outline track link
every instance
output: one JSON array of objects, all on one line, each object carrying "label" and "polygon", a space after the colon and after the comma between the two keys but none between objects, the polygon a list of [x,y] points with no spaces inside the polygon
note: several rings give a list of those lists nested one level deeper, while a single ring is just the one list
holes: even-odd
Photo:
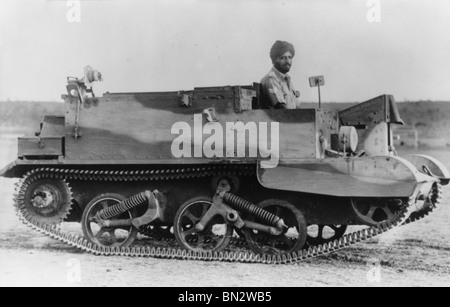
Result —
[{"label": "track link", "polygon": [[[63,232],[58,225],[47,225],[34,221],[30,215],[25,211],[23,205],[26,186],[35,178],[51,178],[67,180],[120,181],[167,180],[207,177],[222,175],[254,176],[254,166],[241,165],[243,166],[217,166],[191,167],[172,169],[133,171],[105,171],[50,168],[41,168],[30,171],[17,183],[14,201],[19,219],[27,226],[47,236],[60,241],[94,255],[107,256],[145,257],[168,259],[214,261],[272,264],[284,264],[295,263],[321,256],[327,255],[331,253],[375,237],[397,227],[414,222],[428,215],[433,209],[411,216],[414,210],[414,200],[410,199],[404,209],[396,214],[392,221],[381,223],[376,227],[370,227],[347,234],[336,240],[323,244],[310,246],[306,249],[288,254],[278,255],[257,255],[250,251],[200,252],[187,251],[181,248],[163,247],[129,247],[125,248],[115,247],[101,247],[88,242],[84,237]],[[435,206],[440,205],[442,189],[439,184],[435,193]],[[245,246],[243,239],[235,238],[230,243],[239,246]],[[142,229],[142,234],[151,235],[146,229]]]}]

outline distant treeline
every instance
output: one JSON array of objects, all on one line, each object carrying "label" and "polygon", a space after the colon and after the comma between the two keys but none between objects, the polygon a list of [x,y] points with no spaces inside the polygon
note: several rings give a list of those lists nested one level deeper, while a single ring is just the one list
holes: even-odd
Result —
[{"label": "distant treeline", "polygon": [[[450,105],[450,101],[418,101],[416,102],[399,102],[398,107],[400,114],[406,125],[417,128],[421,137],[444,138],[450,141]],[[38,102],[15,101],[11,102],[0,102],[0,132],[13,129],[20,131],[27,132],[31,134],[38,129],[40,123],[44,115],[55,115],[64,116],[65,108],[64,103],[52,102]],[[357,103],[322,103],[322,108],[330,110],[342,110]],[[308,108],[317,107],[317,103],[303,103],[302,108]]]},{"label": "distant treeline", "polygon": [[12,101],[10,102],[0,102],[0,133],[4,130],[16,130],[26,134],[32,134],[39,129],[39,125],[44,115],[51,115],[64,116],[65,108],[65,103],[49,102],[38,102],[16,101]]}]

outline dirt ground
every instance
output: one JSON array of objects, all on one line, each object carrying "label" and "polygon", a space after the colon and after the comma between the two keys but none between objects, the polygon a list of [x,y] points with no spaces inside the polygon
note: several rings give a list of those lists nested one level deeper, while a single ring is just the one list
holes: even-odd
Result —
[{"label": "dirt ground", "polygon": [[[450,188],[445,189],[443,203],[432,215],[416,223],[402,227],[367,242],[358,244],[327,256],[292,265],[269,265],[211,262],[168,260],[144,258],[101,257],[85,253],[40,234],[23,225],[15,215],[12,203],[12,198],[15,180],[0,178],[0,193],[2,197],[0,201],[0,286],[161,286],[165,287],[230,286],[234,287],[247,286],[257,287],[310,286],[450,286]],[[0,139],[0,168],[13,160],[16,150],[15,135],[7,136],[3,135]],[[437,157],[450,168],[450,150],[421,150],[421,152]]]}]

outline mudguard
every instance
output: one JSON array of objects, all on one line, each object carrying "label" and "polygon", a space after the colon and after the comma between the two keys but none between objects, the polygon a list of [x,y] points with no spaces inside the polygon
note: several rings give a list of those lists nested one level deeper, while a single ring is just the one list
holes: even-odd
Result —
[{"label": "mudguard", "polygon": [[450,180],[450,173],[447,169],[441,162],[434,158],[426,155],[411,154],[404,157],[420,171],[426,174],[428,173],[427,169],[430,171],[432,176],[439,179],[440,183],[443,185],[447,185]]},{"label": "mudguard", "polygon": [[20,177],[17,173],[17,166],[18,162],[17,160],[10,163],[1,169],[0,170],[0,177],[12,178],[16,177]]},{"label": "mudguard", "polygon": [[36,168],[50,167],[54,167],[62,163],[58,160],[27,160],[17,159],[10,163],[0,170],[0,177],[11,178],[20,178],[24,175],[29,171]]},{"label": "mudguard", "polygon": [[257,177],[262,186],[272,189],[345,197],[407,197],[416,196],[423,185],[429,185],[438,180],[420,172],[408,161],[399,157],[375,156],[349,159],[337,158],[298,160],[283,161],[275,168],[269,169],[258,166]]}]

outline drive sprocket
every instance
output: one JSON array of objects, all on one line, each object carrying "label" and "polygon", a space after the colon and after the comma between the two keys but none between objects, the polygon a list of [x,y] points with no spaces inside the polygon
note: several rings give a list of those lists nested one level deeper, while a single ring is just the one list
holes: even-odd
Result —
[{"label": "drive sprocket", "polygon": [[16,208],[25,216],[29,216],[30,220],[36,223],[48,225],[56,225],[64,221],[70,212],[72,201],[72,196],[70,187],[64,179],[57,179],[49,177],[41,176],[35,173],[25,177],[21,183],[17,197]]}]

